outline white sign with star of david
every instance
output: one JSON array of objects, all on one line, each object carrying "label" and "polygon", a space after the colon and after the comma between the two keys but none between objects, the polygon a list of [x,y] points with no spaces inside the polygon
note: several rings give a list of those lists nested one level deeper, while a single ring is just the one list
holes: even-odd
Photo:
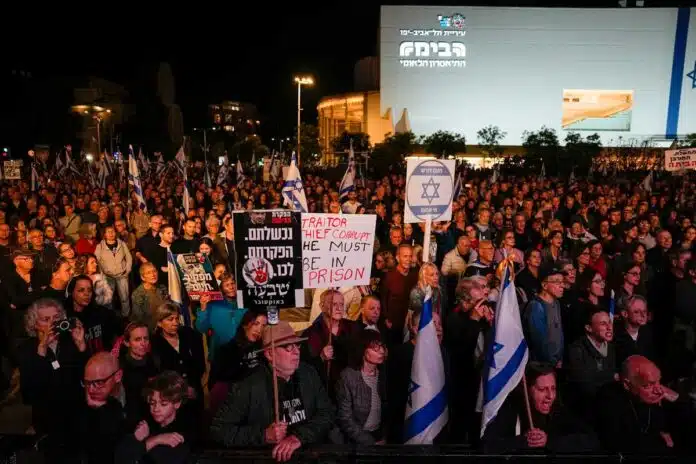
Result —
[{"label": "white sign with star of david", "polygon": [[433,221],[451,221],[452,213],[453,190],[455,169],[455,160],[420,159],[414,158],[407,161],[406,204],[404,219],[405,223],[418,223],[429,219]]}]

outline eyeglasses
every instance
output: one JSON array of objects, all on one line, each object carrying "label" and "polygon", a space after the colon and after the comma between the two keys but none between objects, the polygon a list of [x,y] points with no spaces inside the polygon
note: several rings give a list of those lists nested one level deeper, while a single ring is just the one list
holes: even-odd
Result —
[{"label": "eyeglasses", "polygon": [[285,345],[278,347],[281,348],[287,352],[300,351],[300,345],[297,343],[294,343]]},{"label": "eyeglasses", "polygon": [[108,376],[104,378],[100,379],[91,380],[83,379],[80,384],[85,388],[95,387],[98,388],[103,388],[106,384],[119,370],[113,372]]},{"label": "eyeglasses", "polygon": [[603,279],[594,279],[593,278],[592,283],[604,285],[605,284],[605,280]]}]

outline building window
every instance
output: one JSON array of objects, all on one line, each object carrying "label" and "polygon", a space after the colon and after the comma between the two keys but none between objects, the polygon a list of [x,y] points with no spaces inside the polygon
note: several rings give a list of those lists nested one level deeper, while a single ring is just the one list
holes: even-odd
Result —
[{"label": "building window", "polygon": [[230,125],[225,125],[224,128],[224,130],[230,132],[234,132],[235,130],[234,126]]},{"label": "building window", "polygon": [[225,119],[225,123],[231,123],[232,121],[232,114],[226,113],[224,119]]}]

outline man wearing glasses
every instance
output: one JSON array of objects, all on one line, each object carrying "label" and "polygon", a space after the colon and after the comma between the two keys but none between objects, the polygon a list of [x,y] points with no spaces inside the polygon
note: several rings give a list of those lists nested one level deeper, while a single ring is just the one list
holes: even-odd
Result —
[{"label": "man wearing glasses", "polygon": [[[300,343],[307,339],[298,337],[287,322],[281,321],[276,325],[269,325],[264,329],[262,348],[267,364],[239,383],[233,385],[224,404],[219,409],[213,420],[210,432],[211,439],[226,447],[273,444],[273,458],[281,462],[289,460],[295,451],[304,445],[322,443],[333,425],[334,410],[322,381],[314,368],[300,361]],[[273,369],[277,377],[278,407],[279,421],[275,417]]]},{"label": "man wearing glasses", "polygon": [[558,268],[552,267],[543,269],[538,273],[542,289],[527,306],[525,317],[526,332],[530,350],[530,360],[550,363],[558,368],[562,367],[563,351],[564,344],[559,299],[563,296],[564,288],[564,278],[563,271]]},{"label": "man wearing glasses", "polygon": [[81,414],[79,423],[80,431],[78,435],[80,447],[91,462],[113,462],[113,456],[114,450],[123,436],[126,430],[132,430],[133,426],[127,427],[124,419],[125,393],[121,383],[123,373],[116,358],[106,352],[100,352],[93,355],[86,364],[82,384],[84,388],[87,407]]}]

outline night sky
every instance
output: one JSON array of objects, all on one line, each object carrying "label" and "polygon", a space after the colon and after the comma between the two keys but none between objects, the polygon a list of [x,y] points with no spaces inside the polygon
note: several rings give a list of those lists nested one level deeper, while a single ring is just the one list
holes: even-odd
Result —
[{"label": "night sky", "polygon": [[[204,124],[208,104],[228,99],[257,104],[265,125],[262,136],[290,135],[295,123],[296,89],[291,78],[297,73],[311,73],[315,78],[316,86],[303,92],[304,121],[315,122],[317,101],[323,96],[353,91],[353,69],[357,59],[378,54],[380,6],[378,2],[349,2],[312,5],[280,3],[276,6],[248,2],[227,7],[205,7],[189,3],[181,11],[172,5],[155,12],[142,10],[125,12],[114,2],[94,4],[103,8],[96,13],[81,11],[64,20],[47,16],[39,18],[34,14],[31,25],[5,20],[2,66],[5,76],[8,69],[23,68],[40,77],[96,75],[124,85],[129,92],[146,87],[145,83],[154,81],[158,62],[169,62],[172,67],[176,91],[175,102],[181,106],[186,131]],[[541,1],[528,0],[506,1],[479,0],[447,2],[385,2],[396,4],[417,4],[503,6],[616,6],[616,0]],[[663,0],[647,0],[645,5],[684,6],[695,2]],[[35,41],[24,40],[30,30]],[[15,111],[6,105],[1,111]],[[12,88],[5,88],[5,93],[13,93]]]}]

